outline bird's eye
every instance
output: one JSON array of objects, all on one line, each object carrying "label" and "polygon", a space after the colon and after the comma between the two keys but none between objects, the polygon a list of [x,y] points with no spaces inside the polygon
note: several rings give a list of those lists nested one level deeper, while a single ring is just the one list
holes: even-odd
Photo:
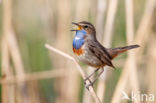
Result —
[{"label": "bird's eye", "polygon": [[88,28],[88,25],[85,25],[84,28]]}]

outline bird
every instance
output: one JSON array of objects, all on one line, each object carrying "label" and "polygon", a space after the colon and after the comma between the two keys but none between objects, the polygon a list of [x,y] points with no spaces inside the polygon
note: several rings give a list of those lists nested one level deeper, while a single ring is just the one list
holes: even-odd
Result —
[{"label": "bird", "polygon": [[[94,84],[95,82],[103,72],[106,65],[111,67],[115,69],[115,67],[112,62],[112,60],[120,54],[129,50],[132,49],[140,47],[139,45],[131,45],[122,47],[112,48],[107,48],[105,47],[97,40],[96,35],[96,30],[94,26],[94,25],[89,22],[85,21],[82,21],[77,23],[73,22],[71,23],[77,26],[77,28],[75,29],[70,30],[76,32],[74,38],[73,37],[73,42],[72,46],[73,52],[78,60],[85,64],[86,64],[92,67],[96,68],[94,72],[92,73],[87,77],[86,77],[85,81],[88,80],[90,81],[90,83],[87,87]],[[93,81],[90,80],[90,76],[91,78],[96,72],[100,70],[101,68],[101,71]]]}]

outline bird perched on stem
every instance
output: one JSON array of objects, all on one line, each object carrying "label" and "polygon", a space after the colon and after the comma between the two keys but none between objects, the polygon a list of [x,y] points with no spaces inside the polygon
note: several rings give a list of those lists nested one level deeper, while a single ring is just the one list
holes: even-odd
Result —
[{"label": "bird perched on stem", "polygon": [[[75,36],[73,40],[73,51],[77,58],[82,62],[96,68],[96,69],[92,74],[87,77],[86,77],[85,81],[88,80],[89,80],[91,85],[95,84],[94,83],[97,79],[102,73],[104,71],[103,67],[107,65],[115,69],[115,67],[112,63],[111,61],[117,56],[122,53],[127,51],[128,50],[132,49],[137,48],[140,46],[138,45],[132,45],[123,47],[113,48],[106,48],[100,44],[96,38],[96,30],[94,26],[90,23],[86,21],[81,21],[83,22],[73,23],[75,22],[71,23],[79,27],[78,28],[74,30],[70,30],[76,32]],[[96,80],[91,81],[90,80],[90,77],[96,72],[101,69],[101,71],[97,76],[95,79]],[[87,86],[88,88],[89,86],[89,85]]]}]

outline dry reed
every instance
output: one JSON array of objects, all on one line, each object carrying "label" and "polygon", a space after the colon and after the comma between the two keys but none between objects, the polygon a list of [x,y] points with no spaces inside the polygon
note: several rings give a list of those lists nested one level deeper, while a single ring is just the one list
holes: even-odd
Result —
[{"label": "dry reed", "polygon": [[[4,35],[4,40],[3,45],[7,46],[6,47],[6,49],[4,48],[5,50],[9,50],[5,52],[8,53],[8,51],[11,55],[10,56],[4,55],[8,60],[7,60],[3,61],[7,63],[7,65],[6,63],[7,68],[2,68],[5,69],[11,69],[11,67],[9,67],[8,62],[8,61],[11,58],[15,67],[16,74],[20,77],[15,79],[19,80],[23,80],[24,78],[24,68],[22,64],[22,60],[21,59],[19,50],[17,44],[15,36],[13,31],[12,24],[12,1],[6,0],[3,3],[4,16],[3,17],[4,21],[3,22],[4,28],[3,33],[4,31],[3,37]],[[24,85],[26,88],[26,84],[21,83],[23,84],[18,84],[19,88],[19,96],[21,96],[17,99],[20,100],[17,102],[19,102],[25,101],[22,103],[30,103],[28,94],[23,92]],[[11,70],[7,70],[8,73],[4,73],[5,76],[9,76],[8,74],[12,73],[9,71]],[[9,98],[15,97],[13,93],[10,94],[12,97],[9,96]],[[3,98],[9,99],[7,97],[7,96]],[[12,100],[13,103],[16,100]],[[22,98],[22,101],[21,100]]]},{"label": "dry reed", "polygon": [[[53,89],[59,94],[56,98],[55,103],[79,103],[80,100],[84,103],[88,102],[90,103],[94,103],[94,99],[97,103],[101,103],[107,101],[103,99],[107,96],[105,96],[106,86],[106,79],[109,74],[107,67],[105,69],[104,73],[99,79],[97,85],[97,90],[94,91],[94,89],[91,85],[89,88],[89,93],[87,89],[82,90],[80,77],[76,71],[73,67],[75,67],[80,73],[83,80],[86,76],[84,72],[75,59],[71,56],[61,51],[70,52],[71,52],[70,48],[71,42],[71,36],[69,31],[72,19],[76,22],[83,21],[85,20],[93,22],[96,24],[97,32],[97,38],[107,47],[111,47],[112,43],[114,27],[114,22],[115,24],[118,3],[121,3],[121,1],[115,0],[99,0],[97,1],[95,0],[91,2],[88,0],[76,0],[72,1],[68,0],[62,1],[63,0],[53,1],[47,0],[34,1],[28,0],[27,3],[32,4],[39,5],[38,12],[43,25],[44,30],[42,31],[47,41],[54,45],[62,51],[56,49],[47,44],[46,48],[60,55],[59,56],[51,54],[51,60],[54,64],[52,70],[37,72],[29,73],[25,73],[24,67],[22,58],[18,42],[21,36],[15,34],[15,29],[19,35],[18,26],[16,28],[16,24],[19,20],[13,22],[12,11],[19,12],[14,5],[17,3],[14,3],[10,0],[3,0],[3,2],[0,1],[2,3],[3,13],[3,32],[1,44],[1,52],[2,76],[0,79],[0,83],[2,86],[2,103],[43,103],[47,103],[48,101],[41,98],[42,94],[40,96],[40,88],[39,84],[40,80],[51,79],[56,79],[56,81],[52,82],[55,87]],[[151,30],[153,21],[153,17],[155,10],[156,4],[156,0],[145,0],[145,8],[138,27],[137,28],[135,33],[134,21],[136,20],[134,12],[138,13],[138,11],[135,11],[136,8],[133,2],[137,2],[132,0],[124,0],[126,9],[125,13],[126,19],[126,36],[128,45],[135,44],[141,45],[141,48],[128,52],[128,58],[121,59],[116,62],[120,66],[124,64],[123,70],[117,83],[117,85],[113,94],[113,98],[106,98],[111,99],[111,103],[119,103],[127,101],[121,101],[121,91],[124,91],[129,94],[131,90],[134,91],[142,91],[139,89],[146,88],[144,91],[149,90],[148,92],[155,93],[155,82],[153,82],[153,78],[155,78],[155,48],[153,47],[155,44],[155,33]],[[90,68],[87,68],[87,75],[94,70]],[[140,78],[146,80],[146,86],[143,85],[144,81],[140,81]],[[20,3],[26,2],[17,1],[20,9],[23,5],[23,3],[21,7]],[[146,71],[143,69],[147,69],[147,73],[142,75],[140,74]],[[79,99],[81,91],[82,98],[83,99]],[[13,27],[12,22],[15,23],[15,27]],[[104,26],[105,18],[106,16],[106,23]],[[140,69],[141,65],[145,66]],[[70,60],[70,61],[66,61],[66,58]],[[24,10],[22,8],[22,13]],[[27,10],[31,13],[33,12]],[[71,61],[75,63],[72,64]],[[130,81],[128,86],[128,81]],[[89,81],[86,82],[89,84]],[[21,25],[25,25],[24,23]]]},{"label": "dry reed", "polygon": [[[54,48],[47,44],[45,45],[46,47],[47,48],[52,51],[62,56],[68,58],[66,59],[72,60],[75,64],[83,79],[87,78],[86,77],[86,76],[82,69],[75,59],[67,54]],[[88,89],[88,90],[93,97],[96,101],[97,103],[101,103],[100,99],[98,97],[95,93],[93,87],[94,86],[89,86]],[[90,84],[89,80],[86,80],[86,85],[88,85]]]},{"label": "dry reed", "polygon": [[[107,16],[106,14],[107,19],[106,17],[106,22],[104,30],[104,34],[103,41],[104,46],[109,47],[111,47],[112,43],[113,33],[114,24],[113,26],[115,19],[115,17],[117,9],[118,0],[114,0],[116,1],[110,1],[108,7]],[[104,72],[99,80],[99,81],[97,89],[97,93],[101,100],[103,101],[105,92],[106,84],[105,85],[106,81],[107,75],[109,75],[109,68],[107,67],[103,68],[106,70]]]}]

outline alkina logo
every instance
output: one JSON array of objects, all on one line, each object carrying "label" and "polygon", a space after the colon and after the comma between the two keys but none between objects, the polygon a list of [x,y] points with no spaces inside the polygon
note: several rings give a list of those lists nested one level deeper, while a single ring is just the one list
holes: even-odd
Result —
[{"label": "alkina logo", "polygon": [[154,100],[154,94],[145,94],[147,93],[144,94],[140,92],[139,91],[135,92],[132,91],[130,94],[130,96],[128,96],[128,94],[126,92],[122,91],[122,99],[121,97],[122,101],[124,99],[131,101],[135,101],[146,102],[153,102]]}]

